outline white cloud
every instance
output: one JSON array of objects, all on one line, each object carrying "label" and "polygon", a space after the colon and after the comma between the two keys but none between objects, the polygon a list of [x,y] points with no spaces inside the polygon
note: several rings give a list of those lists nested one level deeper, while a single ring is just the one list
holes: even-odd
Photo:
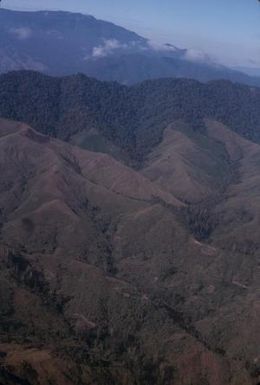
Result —
[{"label": "white cloud", "polygon": [[209,55],[206,54],[202,51],[194,49],[187,49],[184,55],[184,59],[188,60],[188,61],[204,63],[211,63],[212,61]]},{"label": "white cloud", "polygon": [[178,50],[176,47],[170,44],[163,44],[155,42],[156,41],[149,40],[148,43],[149,48],[153,49],[153,50],[161,52],[161,51],[174,52]]},{"label": "white cloud", "polygon": [[16,36],[17,39],[21,40],[25,40],[31,37],[32,35],[32,30],[30,28],[24,27],[18,27],[20,28],[11,29],[10,32],[11,33]]},{"label": "white cloud", "polygon": [[122,43],[115,39],[107,39],[109,40],[104,40],[104,44],[93,48],[92,55],[92,57],[96,58],[100,58],[108,56],[112,54],[113,54],[114,51],[118,49],[123,49],[128,48],[128,45],[124,43]]}]

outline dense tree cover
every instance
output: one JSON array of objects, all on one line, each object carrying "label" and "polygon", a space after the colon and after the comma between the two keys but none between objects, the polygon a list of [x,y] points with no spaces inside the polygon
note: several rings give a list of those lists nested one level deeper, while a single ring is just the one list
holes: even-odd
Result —
[{"label": "dense tree cover", "polygon": [[92,79],[80,74],[68,77],[58,78],[49,77],[36,72],[20,71],[0,76],[0,116],[26,122],[42,132],[68,141],[72,135],[83,130],[97,128],[104,136],[129,153],[134,159],[139,160],[149,152],[152,147],[160,141],[164,128],[175,120],[183,120],[189,123],[194,130],[204,130],[203,119],[208,117],[215,119],[229,126],[244,137],[260,142],[260,89],[232,83],[227,81],[216,81],[203,84],[193,80],[183,79],[166,79],[147,81],[132,87],[122,86],[115,82],[103,82]]},{"label": "dense tree cover", "polygon": [[196,239],[200,241],[204,241],[208,239],[215,228],[217,224],[217,218],[210,211],[207,207],[203,207],[203,205],[190,205],[184,209],[184,213],[186,221],[192,234],[194,235]]}]

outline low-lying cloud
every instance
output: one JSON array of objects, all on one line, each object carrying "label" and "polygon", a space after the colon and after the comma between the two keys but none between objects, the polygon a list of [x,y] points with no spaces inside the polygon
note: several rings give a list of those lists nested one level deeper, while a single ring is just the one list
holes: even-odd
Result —
[{"label": "low-lying cloud", "polygon": [[155,42],[151,40],[149,40],[148,43],[148,47],[153,50],[155,51],[162,52],[174,52],[178,50],[176,47],[170,44],[163,44]]},{"label": "low-lying cloud", "polygon": [[130,53],[132,49],[134,52],[151,51],[158,52],[158,54],[162,53],[179,53],[179,57],[183,59],[191,62],[212,64],[214,62],[212,58],[204,52],[200,50],[193,49],[181,50],[173,45],[169,44],[163,44],[155,42],[151,40],[146,41],[146,44],[142,44],[139,42],[134,41],[126,43],[123,43],[116,39],[104,39],[103,43],[93,48],[92,52],[90,56],[86,56],[86,60],[91,58],[98,59],[113,55],[117,50],[128,50]]},{"label": "low-lying cloud", "polygon": [[17,39],[21,40],[25,40],[31,37],[32,35],[32,30],[30,28],[26,27],[20,27],[18,28],[14,28],[10,30],[10,33],[14,35]]},{"label": "low-lying cloud", "polygon": [[193,62],[204,63],[208,63],[212,62],[212,61],[209,55],[206,54],[202,51],[194,49],[187,49],[184,55],[184,59]]},{"label": "low-lying cloud", "polygon": [[108,39],[103,41],[105,42],[101,45],[94,47],[92,53],[92,57],[95,58],[101,58],[106,57],[114,53],[114,51],[120,49],[124,49],[128,48],[128,45],[124,43],[122,43],[116,39]]}]

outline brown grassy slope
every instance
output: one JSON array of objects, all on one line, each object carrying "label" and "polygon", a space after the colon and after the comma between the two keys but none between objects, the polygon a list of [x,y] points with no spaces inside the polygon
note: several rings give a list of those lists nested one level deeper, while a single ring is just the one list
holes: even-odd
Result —
[{"label": "brown grassy slope", "polygon": [[[2,242],[14,248],[14,255],[1,256],[3,284],[0,294],[6,303],[1,314],[7,325],[1,332],[1,338],[5,338],[5,343],[16,342],[25,350],[42,342],[53,357],[56,349],[65,355],[66,366],[73,360],[73,380],[87,382],[94,374],[88,370],[92,356],[95,363],[105,359],[110,363],[119,363],[131,368],[130,384],[137,380],[143,383],[166,383],[179,385],[208,383],[212,385],[235,385],[256,384],[256,377],[251,377],[257,346],[254,335],[242,337],[250,346],[249,350],[239,343],[238,333],[245,331],[245,312],[251,303],[242,289],[233,283],[234,276],[241,272],[240,255],[227,253],[216,245],[197,241],[185,226],[182,216],[183,205],[175,198],[169,188],[163,189],[140,174],[122,165],[107,155],[87,152],[41,135],[24,125],[1,121],[0,156],[1,177],[0,181],[1,231]],[[229,319],[236,320],[236,335],[226,336]],[[189,142],[192,148],[204,145],[198,137],[194,145],[188,136],[183,135],[182,141]],[[54,384],[61,385],[58,371],[55,375]],[[198,185],[195,174],[192,178],[191,188]],[[210,187],[208,173],[203,181]],[[14,373],[22,374],[19,363]],[[28,379],[28,371],[21,376]],[[83,374],[78,366],[81,361]],[[214,333],[217,322],[218,334]],[[44,378],[38,381],[44,385]],[[38,382],[30,380],[33,385]]]},{"label": "brown grassy slope", "polygon": [[[163,141],[148,157],[143,173],[159,185],[186,202],[190,202],[189,214],[195,222],[200,222],[200,227],[205,228],[212,222],[212,229],[207,235],[207,246],[201,242],[196,241],[197,246],[209,257],[208,265],[203,267],[203,272],[193,266],[193,271],[189,271],[190,280],[194,273],[194,283],[201,281],[200,293],[194,298],[187,294],[191,317],[194,316],[194,309],[198,307],[200,314],[199,327],[201,332],[206,334],[207,338],[239,358],[247,357],[249,366],[254,367],[259,358],[259,340],[258,325],[260,316],[259,311],[259,253],[260,203],[259,199],[260,183],[259,169],[260,163],[260,146],[244,139],[219,123],[207,120],[207,135],[193,134],[184,126],[177,122],[165,130]],[[207,289],[210,294],[207,299],[206,309],[213,316],[202,315],[204,306],[201,301]],[[204,277],[207,271],[209,281]],[[204,286],[208,281],[208,289]],[[199,232],[194,231],[196,237]]]},{"label": "brown grassy slope", "polygon": [[[259,274],[259,267],[260,261],[259,257],[260,247],[259,240],[260,218],[260,176],[259,172],[260,160],[260,146],[244,139],[232,132],[227,127],[215,122],[207,122],[208,132],[211,137],[223,143],[236,170],[237,177],[235,181],[228,186],[222,198],[214,208],[214,214],[218,219],[216,227],[211,236],[212,243],[218,248],[224,249],[227,261],[226,270],[226,275],[235,287],[243,293],[239,301],[227,304],[223,307],[210,323],[210,328],[214,327],[214,333],[219,336],[221,345],[225,339],[231,352],[235,352],[240,357],[246,353],[250,358],[251,363],[257,364],[259,360],[259,347],[260,341],[258,327],[260,317]],[[224,336],[223,330],[229,330],[228,335]]]},{"label": "brown grassy slope", "polygon": [[155,181],[166,190],[171,192],[180,199],[188,202],[195,203],[206,199],[224,187],[229,177],[230,169],[228,153],[223,145],[212,137],[207,137],[199,133],[195,133],[188,125],[181,122],[176,122],[165,129],[162,142],[151,152],[142,171],[150,180]]},{"label": "brown grassy slope", "polygon": [[[224,245],[229,244],[233,249],[246,253],[254,252],[254,248],[259,249],[259,235],[258,231],[260,224],[260,197],[259,193],[260,187],[260,176],[259,172],[260,160],[260,146],[247,140],[232,132],[226,127],[220,124],[210,122],[208,125],[208,131],[210,135],[225,145],[231,160],[235,165],[237,169],[237,180],[228,187],[219,205],[217,205],[216,212],[221,218],[220,226],[216,230],[213,237],[217,239],[220,237]],[[231,244],[233,238],[235,244]],[[248,243],[248,251],[245,244]],[[238,248],[241,243],[241,250]],[[244,242],[244,250],[242,245]]]},{"label": "brown grassy slope", "polygon": [[[4,239],[15,246],[18,238],[21,243],[26,244],[29,252],[37,252],[66,250],[76,252],[83,256],[88,243],[97,248],[97,238],[101,245],[106,241],[100,237],[98,226],[109,226],[111,217],[115,220],[126,213],[137,212],[158,199],[177,207],[181,204],[169,194],[162,191],[140,175],[105,155],[87,152],[55,141],[38,134],[24,125],[19,125],[15,133],[7,135],[2,135],[0,142],[1,150],[0,160],[1,168],[1,192],[2,216],[5,218],[2,231]],[[4,121],[2,130],[3,134],[6,126]]]}]

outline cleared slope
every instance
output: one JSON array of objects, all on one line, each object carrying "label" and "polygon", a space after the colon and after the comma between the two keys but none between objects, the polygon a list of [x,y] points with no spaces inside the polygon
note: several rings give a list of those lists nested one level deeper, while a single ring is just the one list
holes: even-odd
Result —
[{"label": "cleared slope", "polygon": [[232,172],[228,154],[223,144],[213,138],[204,135],[200,133],[193,132],[189,125],[179,121],[174,123],[165,129],[162,141],[148,156],[142,169],[143,174],[166,190],[170,192],[184,202],[198,203],[222,192],[232,177],[231,172]]},{"label": "cleared slope", "polygon": [[[195,134],[183,124],[175,123],[165,130],[163,140],[148,157],[142,172],[161,187],[169,191],[186,202],[187,206],[184,208],[187,224],[196,239],[195,243],[208,258],[208,263],[199,274],[196,268],[194,273],[196,277],[194,283],[200,281],[201,285],[195,298],[189,297],[187,303],[190,308],[190,316],[194,318],[195,307],[201,313],[204,306],[200,300],[204,297],[208,302],[205,315],[200,314],[195,323],[208,341],[215,341],[218,347],[239,358],[247,357],[248,365],[254,373],[258,373],[259,351],[258,321],[260,316],[259,309],[259,232],[260,205],[259,198],[260,185],[259,172],[260,146],[241,137],[222,124],[211,120],[206,120],[207,132],[202,134]],[[204,275],[206,271],[210,280],[206,280]],[[193,254],[197,255],[194,247]],[[190,270],[189,277],[193,276]],[[208,281],[208,287],[204,285]]]},{"label": "cleared slope", "polygon": [[[226,255],[212,246],[196,241],[183,223],[181,212],[183,205],[170,193],[165,191],[140,174],[122,165],[106,155],[88,152],[39,134],[27,126],[1,120],[1,188],[0,192],[2,229],[1,268],[1,342],[2,359],[10,373],[33,385],[37,383],[36,373],[40,384],[44,384],[46,374],[58,385],[62,384],[63,375],[73,383],[78,381],[100,383],[104,377],[125,384],[140,381],[144,384],[157,383],[182,384],[207,382],[213,385],[254,384],[255,380],[246,368],[252,357],[247,352],[238,360],[236,351],[229,350],[229,341],[225,340],[221,350],[216,339],[199,329],[201,321],[208,322],[208,312],[216,312],[233,301],[237,304],[243,294],[232,282],[231,276],[223,280],[227,266]],[[29,367],[20,363],[18,354],[21,348]],[[40,350],[33,363],[29,351],[32,347]],[[48,362],[50,356],[57,359],[55,369]],[[1,375],[9,376],[10,384],[15,383],[8,373],[1,371]],[[47,364],[41,363],[39,368],[37,359],[38,355]],[[219,326],[224,326],[220,317]],[[123,369],[115,369],[119,364]]]}]

